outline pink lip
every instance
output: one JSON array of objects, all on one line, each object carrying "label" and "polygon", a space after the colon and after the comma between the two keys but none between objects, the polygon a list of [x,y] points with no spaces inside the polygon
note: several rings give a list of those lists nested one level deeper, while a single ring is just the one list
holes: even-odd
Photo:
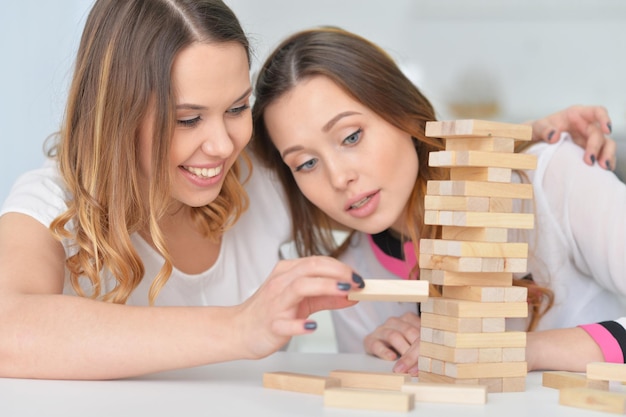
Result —
[{"label": "pink lip", "polygon": [[[376,190],[378,191],[364,193],[349,200],[345,207],[346,212],[354,217],[361,218],[366,217],[372,214],[377,208],[380,202],[380,190]],[[362,200],[369,197],[369,201],[368,201],[362,206],[358,208],[351,208],[352,205]]]}]

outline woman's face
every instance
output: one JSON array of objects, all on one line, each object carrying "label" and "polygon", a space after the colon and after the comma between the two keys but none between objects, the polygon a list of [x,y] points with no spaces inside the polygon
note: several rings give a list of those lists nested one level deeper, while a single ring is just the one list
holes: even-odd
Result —
[{"label": "woman's face", "polygon": [[264,116],[268,131],[285,164],[290,168],[301,191],[310,201],[339,223],[367,233],[377,233],[391,227],[398,231],[405,231],[403,213],[417,178],[418,160],[411,136],[387,122],[347,94],[331,80],[323,76],[316,76],[300,82],[297,86],[268,107]]},{"label": "woman's face", "polygon": [[[252,125],[249,101],[251,90],[247,56],[244,47],[234,43],[195,43],[182,50],[173,63],[172,78],[176,99],[176,127],[171,141],[169,165],[171,180],[171,198],[187,206],[198,207],[213,202],[218,195],[228,171],[251,138]],[[140,129],[140,164],[141,176],[147,180],[152,177],[151,151],[153,136],[154,108],[145,118]]]}]

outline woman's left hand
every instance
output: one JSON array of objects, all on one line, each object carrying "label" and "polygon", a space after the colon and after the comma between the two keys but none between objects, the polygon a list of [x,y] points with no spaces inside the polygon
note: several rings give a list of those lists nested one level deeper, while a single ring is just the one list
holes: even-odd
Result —
[{"label": "woman's left hand", "polygon": [[543,140],[551,144],[558,141],[562,132],[568,132],[575,143],[585,149],[584,160],[588,165],[592,165],[597,161],[600,166],[608,170],[614,170],[616,163],[616,143],[609,136],[612,130],[612,124],[606,108],[599,106],[592,106],[574,105],[540,119],[531,122],[533,130],[533,140]]}]

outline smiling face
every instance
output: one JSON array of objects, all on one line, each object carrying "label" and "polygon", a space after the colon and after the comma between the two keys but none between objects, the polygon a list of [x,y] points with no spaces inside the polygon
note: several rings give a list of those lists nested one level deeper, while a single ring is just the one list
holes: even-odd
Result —
[{"label": "smiling face", "polygon": [[[247,55],[241,44],[234,43],[195,43],[182,50],[174,61],[172,72],[172,82],[176,98],[176,126],[171,140],[169,165],[171,181],[171,198],[187,206],[198,207],[209,204],[218,196],[227,173],[251,137],[252,131],[251,113],[249,109],[249,100],[251,89]],[[154,108],[144,119],[139,131],[140,147],[140,169],[142,178],[148,183],[152,175],[151,152],[153,138]]]},{"label": "smiling face", "polygon": [[391,227],[400,232],[405,232],[403,213],[416,180],[418,169],[418,157],[410,135],[387,122],[371,110],[354,99],[331,80],[323,76],[315,76],[302,81],[287,93],[267,107],[264,117],[268,132],[285,163],[291,170],[298,186],[307,199],[336,221],[349,227],[368,233],[377,233]]}]

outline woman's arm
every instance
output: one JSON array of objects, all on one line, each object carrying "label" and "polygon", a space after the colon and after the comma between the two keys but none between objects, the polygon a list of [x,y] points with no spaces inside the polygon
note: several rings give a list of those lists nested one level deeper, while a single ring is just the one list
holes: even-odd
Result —
[{"label": "woman's arm", "polygon": [[352,283],[352,270],[334,259],[322,257],[280,262],[263,285],[249,300],[235,307],[139,307],[113,304],[63,294],[65,251],[41,223],[23,214],[9,213],[0,218],[0,377],[67,379],[104,379],[128,377],[154,372],[231,360],[261,358],[279,349],[294,335],[313,332],[304,326],[308,315],[320,309],[344,307],[355,304],[347,300],[345,284],[341,289],[337,282]]}]

